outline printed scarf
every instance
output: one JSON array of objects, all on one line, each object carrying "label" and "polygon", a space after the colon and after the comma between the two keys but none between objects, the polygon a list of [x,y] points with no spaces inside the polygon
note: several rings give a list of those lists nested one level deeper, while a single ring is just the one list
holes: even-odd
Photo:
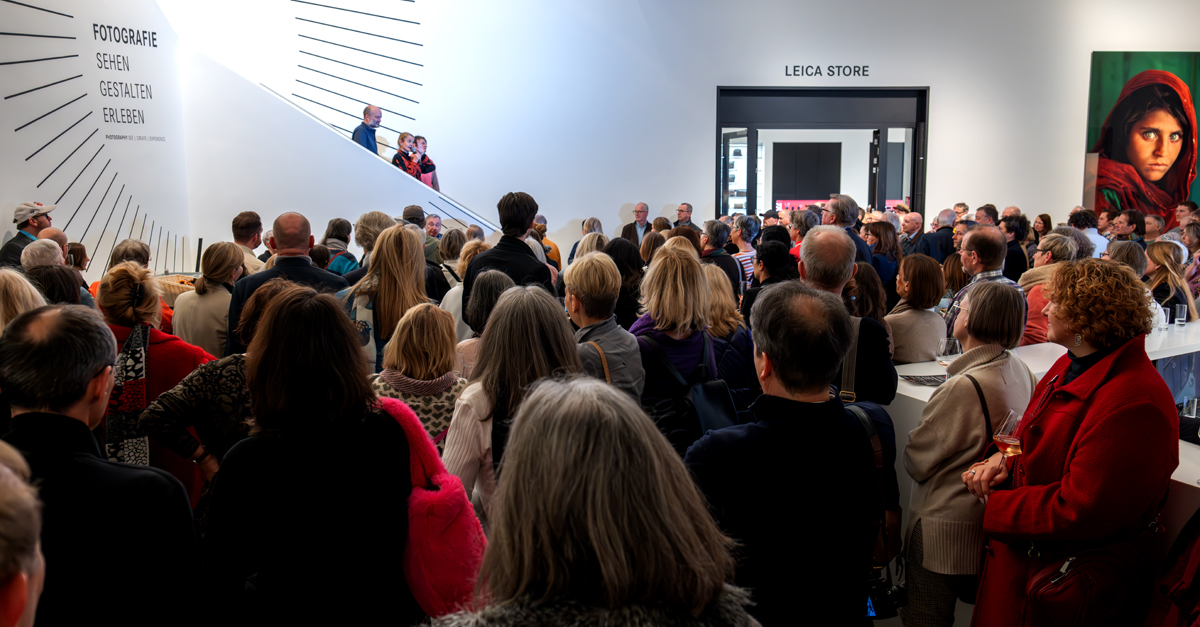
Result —
[{"label": "printed scarf", "polygon": [[106,418],[106,451],[108,459],[119,462],[140,465],[149,465],[148,439],[138,425],[139,416],[147,406],[146,379],[146,367],[150,325],[139,324],[133,327],[118,356],[114,374],[115,382],[110,398]]}]

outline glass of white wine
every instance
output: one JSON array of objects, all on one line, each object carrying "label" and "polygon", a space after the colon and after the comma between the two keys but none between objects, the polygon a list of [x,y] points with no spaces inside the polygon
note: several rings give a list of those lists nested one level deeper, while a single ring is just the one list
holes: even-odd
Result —
[{"label": "glass of white wine", "polygon": [[945,367],[956,358],[962,354],[960,342],[954,338],[944,338],[939,341],[935,358],[941,366]]},{"label": "glass of white wine", "polygon": [[1002,464],[1007,457],[1014,457],[1022,454],[1022,445],[1020,439],[1015,435],[1019,426],[1022,416],[1013,410],[1009,410],[1004,420],[1001,425],[994,434],[993,439],[1002,454]]}]

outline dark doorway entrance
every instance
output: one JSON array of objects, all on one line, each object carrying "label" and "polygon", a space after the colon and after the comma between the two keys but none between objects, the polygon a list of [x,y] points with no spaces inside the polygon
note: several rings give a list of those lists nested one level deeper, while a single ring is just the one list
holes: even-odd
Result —
[{"label": "dark doorway entrance", "polygon": [[[861,206],[880,208],[902,201],[924,215],[928,102],[929,88],[782,88],[718,87],[717,120],[717,203],[719,216],[732,213],[760,214],[768,209],[828,198],[828,188],[855,196]],[[818,148],[829,143],[838,146],[837,160],[829,148]]]}]

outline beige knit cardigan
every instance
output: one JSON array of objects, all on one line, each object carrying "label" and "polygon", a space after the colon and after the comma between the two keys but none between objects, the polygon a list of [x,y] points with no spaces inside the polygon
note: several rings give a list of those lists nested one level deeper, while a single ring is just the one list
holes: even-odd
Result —
[{"label": "beige knit cardigan", "polygon": [[974,463],[981,460],[985,444],[990,442],[992,434],[986,428],[980,400],[975,388],[966,375],[970,374],[977,380],[986,398],[993,429],[998,428],[1010,409],[1024,413],[1037,380],[1021,359],[995,343],[968,350],[946,368],[950,378],[935,390],[924,410],[920,424],[910,434],[904,453],[905,468],[914,481],[910,502],[910,515],[904,537],[908,538],[916,521],[922,521],[923,567],[934,572],[949,575],[978,574],[984,507],[963,485],[961,475]]}]

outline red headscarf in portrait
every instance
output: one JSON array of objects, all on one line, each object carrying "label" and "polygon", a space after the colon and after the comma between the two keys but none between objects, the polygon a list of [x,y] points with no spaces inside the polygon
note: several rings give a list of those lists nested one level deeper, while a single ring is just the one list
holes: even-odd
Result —
[{"label": "red headscarf in portrait", "polygon": [[[1175,210],[1179,203],[1188,198],[1191,186],[1196,176],[1197,146],[1197,133],[1195,109],[1188,85],[1170,72],[1158,70],[1146,70],[1136,75],[1126,83],[1100,132],[1100,138],[1091,151],[1101,153],[1098,168],[1096,206],[1097,212],[1113,207],[1099,190],[1110,190],[1118,197],[1121,209],[1135,209],[1147,215],[1159,215],[1166,220],[1168,229],[1176,225]],[[1188,128],[1185,132],[1184,145],[1172,168],[1159,185],[1144,180],[1132,165],[1114,159],[1107,153],[1112,140],[1113,125],[1122,126],[1123,120],[1113,118],[1113,114],[1130,95],[1142,87],[1161,85],[1174,91],[1180,99]]]}]

